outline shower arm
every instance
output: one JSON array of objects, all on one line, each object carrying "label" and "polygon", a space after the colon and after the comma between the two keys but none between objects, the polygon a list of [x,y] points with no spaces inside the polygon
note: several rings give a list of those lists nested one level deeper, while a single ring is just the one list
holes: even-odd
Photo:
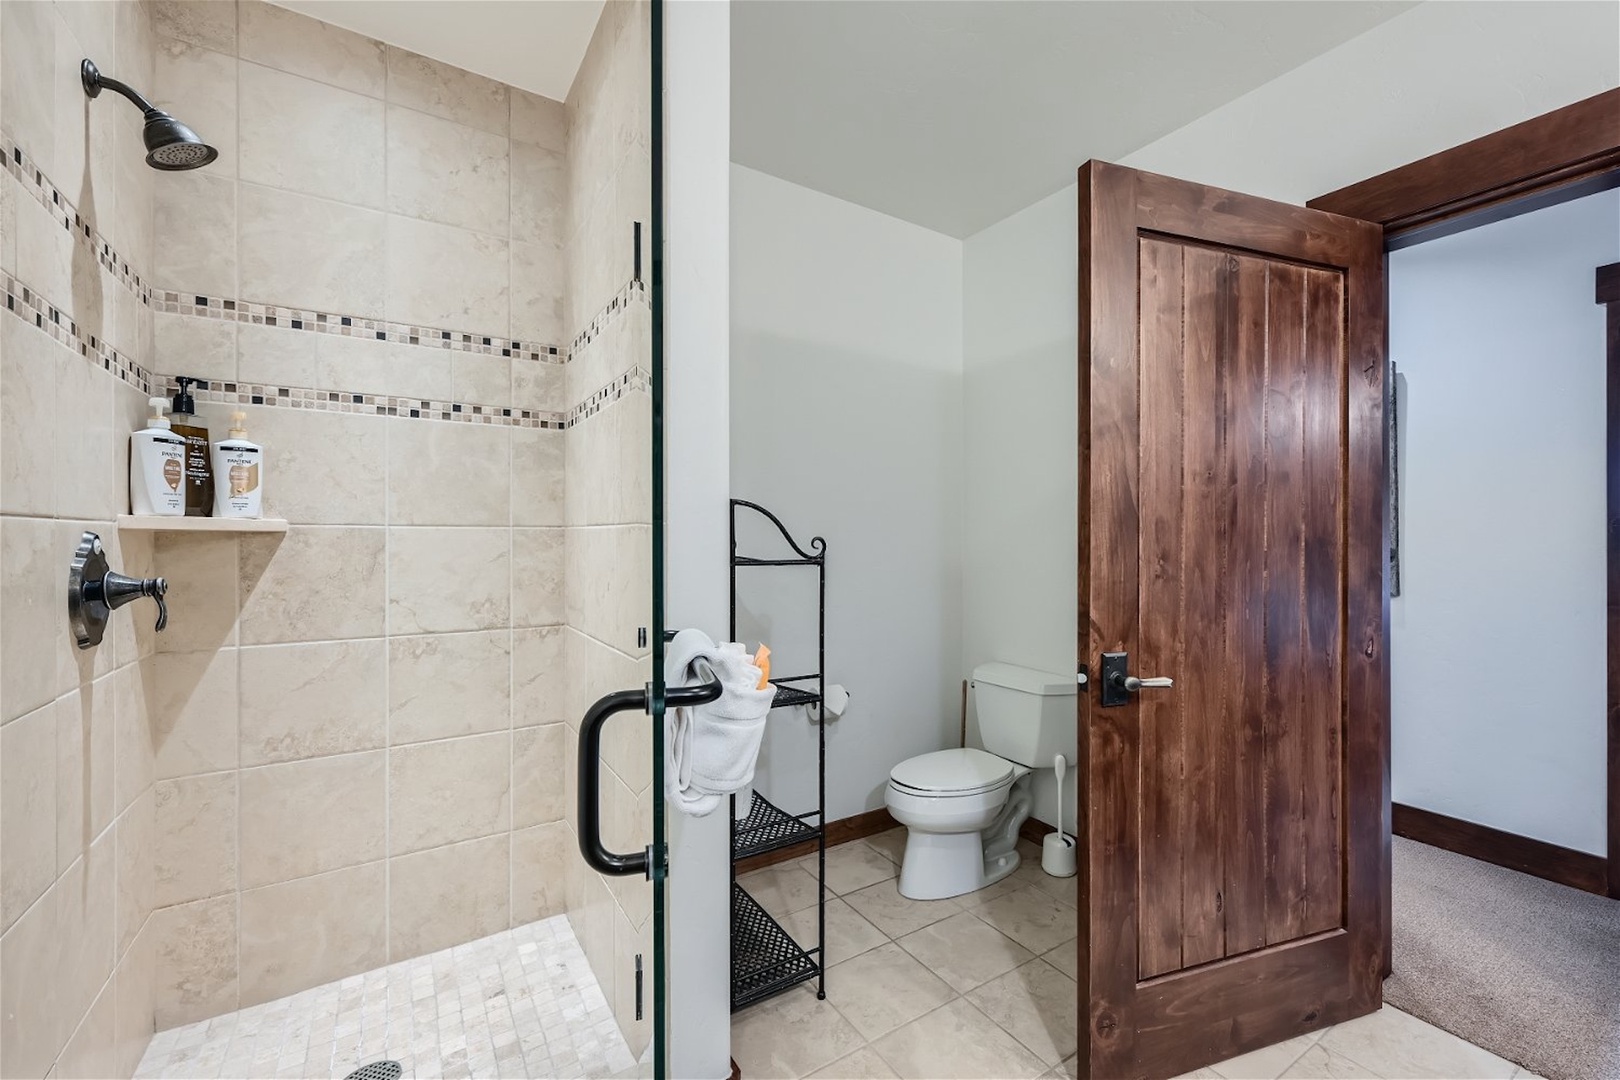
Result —
[{"label": "shower arm", "polygon": [[98,97],[102,89],[109,89],[126,98],[147,114],[160,111],[140,94],[119,80],[102,75],[94,63],[86,57],[81,64],[81,79],[87,96],[91,98]]}]

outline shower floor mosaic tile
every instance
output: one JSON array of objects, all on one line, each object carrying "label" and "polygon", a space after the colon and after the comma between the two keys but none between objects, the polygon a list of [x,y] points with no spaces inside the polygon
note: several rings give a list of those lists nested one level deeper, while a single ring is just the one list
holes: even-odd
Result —
[{"label": "shower floor mosaic tile", "polygon": [[136,1074],[138,1078],[342,1078],[361,1065],[384,1058],[400,1062],[405,1078],[472,1077],[610,1077],[636,1069],[636,1064],[565,916],[556,917],[311,989],[283,998],[156,1034]]}]

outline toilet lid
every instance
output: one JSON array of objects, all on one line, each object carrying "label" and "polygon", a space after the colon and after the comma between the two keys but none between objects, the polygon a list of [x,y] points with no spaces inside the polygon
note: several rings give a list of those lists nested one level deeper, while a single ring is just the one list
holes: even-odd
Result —
[{"label": "toilet lid", "polygon": [[1014,767],[1007,760],[979,749],[959,748],[928,753],[902,761],[891,770],[891,780],[899,786],[929,792],[975,793],[999,786],[1011,776]]}]

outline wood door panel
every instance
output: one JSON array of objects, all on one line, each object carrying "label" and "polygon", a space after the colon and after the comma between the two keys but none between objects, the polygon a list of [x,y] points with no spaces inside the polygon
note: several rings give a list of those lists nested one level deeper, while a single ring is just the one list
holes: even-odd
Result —
[{"label": "wood door panel", "polygon": [[1091,690],[1081,695],[1081,933],[1082,1061],[1094,1077],[1175,1074],[1377,1008],[1387,894],[1387,686],[1383,642],[1382,248],[1376,226],[1093,162],[1081,168],[1080,658],[1090,666],[1105,652],[1127,651],[1133,675],[1174,677],[1173,689],[1145,689],[1121,707],[1101,708]]}]

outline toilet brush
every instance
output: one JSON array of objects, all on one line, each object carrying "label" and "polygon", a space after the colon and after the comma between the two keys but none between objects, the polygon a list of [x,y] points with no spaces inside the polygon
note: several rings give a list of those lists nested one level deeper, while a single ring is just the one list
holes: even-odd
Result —
[{"label": "toilet brush", "polygon": [[1066,761],[1063,755],[1059,754],[1054,756],[1054,769],[1057,781],[1057,831],[1046,836],[1043,841],[1042,868],[1047,874],[1057,877],[1072,877],[1077,871],[1076,839],[1064,833],[1062,825],[1064,803],[1062,796],[1063,781],[1066,770]]}]

